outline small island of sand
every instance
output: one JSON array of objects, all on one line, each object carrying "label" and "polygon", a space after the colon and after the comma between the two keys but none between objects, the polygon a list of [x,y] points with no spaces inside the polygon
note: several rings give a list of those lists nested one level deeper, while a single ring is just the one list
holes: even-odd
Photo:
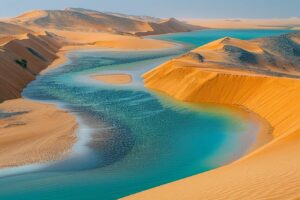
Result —
[{"label": "small island of sand", "polygon": [[94,75],[90,77],[93,79],[104,83],[113,84],[127,84],[132,82],[132,76],[128,74],[107,74],[103,75]]}]

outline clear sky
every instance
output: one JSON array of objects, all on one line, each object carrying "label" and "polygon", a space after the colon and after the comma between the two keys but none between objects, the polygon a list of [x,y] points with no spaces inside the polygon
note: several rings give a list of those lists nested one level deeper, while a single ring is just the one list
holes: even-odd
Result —
[{"label": "clear sky", "polygon": [[191,18],[281,18],[300,17],[300,0],[0,0],[1,4],[0,9],[0,17],[8,17],[15,16],[26,11],[36,9],[63,9],[67,7],[76,7],[92,9],[102,11],[107,11],[118,12],[126,14],[142,15],[146,15],[158,17],[168,17]]}]

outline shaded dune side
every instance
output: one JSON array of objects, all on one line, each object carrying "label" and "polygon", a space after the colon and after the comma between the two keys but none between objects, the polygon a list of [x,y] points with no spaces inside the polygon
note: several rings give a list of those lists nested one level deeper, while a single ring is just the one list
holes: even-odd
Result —
[{"label": "shaded dune side", "polygon": [[47,33],[38,35],[28,33],[30,34],[26,34],[21,38],[12,40],[2,46],[0,50],[0,61],[1,59],[0,68],[0,102],[8,99],[19,98],[22,90],[28,83],[32,81],[39,72],[44,69],[53,61],[57,58],[56,53],[61,46],[56,37]]},{"label": "shaded dune side", "polygon": [[149,22],[150,27],[151,25],[152,30],[150,31],[137,32],[136,35],[141,36],[153,35],[170,33],[183,32],[188,32],[198,30],[205,29],[205,27],[190,25],[183,22],[179,21],[174,18],[171,18],[161,23],[157,23]]},{"label": "shaded dune side", "polygon": [[260,74],[257,71],[253,73],[243,70],[238,71],[226,70],[219,68],[204,68],[190,61],[197,59],[197,63],[203,59],[196,56],[188,57],[185,56],[168,62],[149,72],[144,75],[146,87],[161,91],[177,99],[189,102],[204,102],[225,104],[242,106],[258,114],[269,122],[273,129],[272,135],[274,139],[270,142],[241,159],[233,163],[211,171],[190,177],[143,192],[130,196],[124,199],[230,199],[295,199],[300,197],[300,160],[299,156],[300,148],[300,80],[296,79],[277,77]]}]

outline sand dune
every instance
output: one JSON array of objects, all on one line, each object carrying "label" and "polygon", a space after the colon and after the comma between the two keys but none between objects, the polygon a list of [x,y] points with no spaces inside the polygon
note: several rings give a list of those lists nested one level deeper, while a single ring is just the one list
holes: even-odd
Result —
[{"label": "sand dune", "polygon": [[6,100],[20,97],[20,93],[25,86],[31,81],[34,80],[35,76],[42,70],[46,68],[53,60],[57,58],[56,53],[60,47],[59,43],[55,36],[47,33],[39,35],[30,33],[19,36],[19,39],[14,39],[1,46],[0,57],[1,60],[0,65],[0,102]]},{"label": "sand dune", "polygon": [[74,117],[63,111],[58,110],[52,105],[43,104],[21,99],[10,100],[0,104],[0,111],[8,113],[8,117],[1,119],[0,126],[0,168],[7,167],[17,166],[31,163],[44,162],[50,160],[56,160],[61,158],[69,153],[70,149],[76,140],[75,131],[77,127],[76,121]]},{"label": "sand dune", "polygon": [[0,22],[0,35],[1,37],[6,36],[10,36],[22,34],[28,33],[32,33],[32,31],[24,27],[14,24],[4,22]]},{"label": "sand dune", "polygon": [[[266,51],[277,54],[283,59],[282,52],[286,52],[287,59],[292,58],[297,59],[299,55],[296,50],[300,47],[292,43],[293,48],[281,48],[290,46],[290,38],[299,38],[299,33],[284,36],[245,42],[233,39],[223,39],[196,49],[192,53],[202,53],[200,58],[195,55],[188,59],[184,56],[168,62],[149,72],[144,75],[146,87],[164,92],[180,100],[191,102],[207,102],[242,106],[256,113],[269,122],[273,129],[272,134],[274,139],[270,142],[241,159],[229,165],[204,173],[168,184],[125,198],[126,199],[225,199],[296,199],[300,197],[300,160],[298,154],[300,150],[300,106],[299,102],[300,94],[300,80],[296,79],[268,75],[261,73],[259,66],[255,66],[252,72],[241,67],[239,71],[221,63],[214,65],[206,60],[205,51],[211,51],[207,54],[222,54],[222,58],[229,63],[237,61],[237,57],[234,52],[229,51],[224,55],[224,46],[231,45],[239,49],[243,49],[254,54],[264,55]],[[295,68],[293,59],[290,65],[286,65],[287,68]],[[289,76],[290,72],[283,75]],[[276,69],[276,65],[271,67]],[[202,64],[207,62],[208,65]]]},{"label": "sand dune", "polygon": [[179,21],[174,18],[169,18],[171,19],[165,20],[159,23],[149,22],[150,27],[151,25],[152,30],[148,31],[138,32],[135,34],[141,36],[150,35],[163,34],[170,33],[183,32],[187,32],[204,29],[206,28],[201,26],[192,25]]},{"label": "sand dune", "polygon": [[217,40],[196,49],[188,53],[178,60],[174,60],[173,62],[182,62],[182,60],[197,61],[197,66],[202,67],[216,69],[216,68],[225,70],[238,71],[261,74],[292,77],[298,77],[300,69],[300,50],[299,43],[300,33],[293,33],[291,34],[283,35],[279,36],[246,41],[228,37]]},{"label": "sand dune", "polygon": [[29,26],[36,30],[55,29],[59,30],[89,32],[103,32],[121,34],[130,34],[145,35],[166,33],[179,32],[183,32],[202,29],[204,27],[193,25],[189,25],[183,22],[178,21],[174,19],[171,19],[164,22],[159,22],[162,20],[155,20],[149,17],[127,16],[129,15],[113,14],[107,13],[84,9],[79,9],[69,8],[71,9],[59,10],[38,10],[29,12],[9,20],[9,22],[28,27]]},{"label": "sand dune", "polygon": [[286,29],[299,30],[300,26],[300,18],[295,18],[279,19],[281,18],[275,19],[277,18],[271,19],[246,19],[240,18],[236,19],[232,19],[228,18],[230,19],[182,19],[185,21],[190,24],[204,26],[209,28],[226,29]]}]

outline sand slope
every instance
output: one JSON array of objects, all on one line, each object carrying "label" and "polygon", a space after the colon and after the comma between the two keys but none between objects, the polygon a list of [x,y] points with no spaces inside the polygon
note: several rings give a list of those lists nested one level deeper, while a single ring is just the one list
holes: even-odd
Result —
[{"label": "sand slope", "polygon": [[15,18],[9,19],[10,22],[24,26],[30,26],[36,30],[55,29],[59,30],[93,32],[104,32],[122,34],[130,34],[145,35],[178,32],[183,32],[202,29],[204,27],[193,25],[189,25],[184,22],[181,22],[174,19],[170,19],[165,22],[159,22],[162,20],[153,20],[153,18],[147,17],[131,17],[124,15],[107,13],[91,10],[69,8],[71,9],[59,10],[37,10],[25,13]]},{"label": "sand slope", "polygon": [[56,53],[60,47],[60,45],[54,35],[48,33],[40,34],[31,34],[30,33],[19,36],[19,39],[14,39],[8,42],[1,46],[0,57],[1,62],[0,63],[0,102],[1,102],[7,99],[17,98],[20,97],[20,93],[25,86],[31,81],[32,81],[39,72],[47,67],[53,60],[57,58]]},{"label": "sand slope", "polygon": [[184,56],[185,60],[188,58],[192,61],[198,61],[199,67],[214,68],[212,69],[218,68],[228,70],[240,71],[241,70],[253,73],[270,75],[295,77],[299,75],[300,67],[300,47],[297,41],[300,37],[300,32],[278,36],[247,41],[237,39],[228,37],[217,40],[196,49]]},{"label": "sand slope", "polygon": [[4,22],[0,22],[0,36],[2,37],[4,35],[10,36],[15,35],[23,34],[28,33],[32,33],[32,31],[24,27],[14,24]]},{"label": "sand slope", "polygon": [[[236,162],[220,168],[140,193],[124,199],[225,199],[295,199],[300,197],[300,160],[298,154],[300,150],[300,83],[299,79],[283,78],[259,73],[259,66],[254,67],[252,72],[241,67],[239,71],[218,63],[215,67],[211,62],[208,66],[204,65],[206,55],[199,57],[182,57],[168,62],[145,74],[145,85],[150,88],[164,92],[180,100],[192,102],[208,102],[243,106],[265,118],[273,128],[272,134],[274,138],[272,141]],[[255,40],[255,45],[250,42],[241,43],[236,40],[229,42],[233,47],[246,49],[249,53],[262,54],[266,49],[273,52],[281,52],[277,49],[278,38]],[[193,52],[211,51],[210,55],[215,52],[217,59],[221,48],[221,59],[227,58],[223,62],[231,63],[230,57],[235,61],[237,59],[235,53],[227,52],[224,58],[222,45],[220,40],[194,50]],[[283,38],[298,38],[299,34],[290,34]],[[297,58],[298,54],[286,56]],[[272,46],[274,40],[277,41],[276,45]],[[275,70],[278,66],[272,66]],[[289,72],[284,75],[289,76]],[[295,66],[286,66],[292,68]]]},{"label": "sand slope", "polygon": [[21,99],[10,100],[0,104],[0,111],[10,115],[12,115],[5,118],[0,118],[0,168],[7,167],[17,166],[31,163],[42,162],[59,159],[68,154],[72,146],[76,140],[75,129],[76,131],[77,126],[75,118],[63,111],[57,110],[54,105],[43,104]]},{"label": "sand slope", "polygon": [[187,24],[187,23],[179,21],[178,20],[174,18],[169,18],[171,19],[165,20],[163,21],[158,23],[154,22],[149,22],[150,27],[151,25],[152,30],[150,31],[137,32],[136,35],[142,36],[149,35],[164,34],[169,33],[184,32],[188,32],[198,30],[205,29],[205,27]]}]

